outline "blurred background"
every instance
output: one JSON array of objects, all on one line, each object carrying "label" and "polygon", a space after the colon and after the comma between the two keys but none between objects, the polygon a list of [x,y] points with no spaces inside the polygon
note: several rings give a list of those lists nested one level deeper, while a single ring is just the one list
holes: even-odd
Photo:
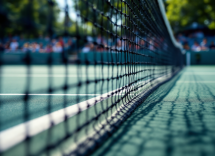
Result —
[{"label": "blurred background", "polygon": [[214,45],[215,37],[215,12],[214,14],[215,6],[215,1],[213,0],[166,0],[165,5],[167,13],[166,13],[177,39],[181,44],[183,44],[185,49],[188,50],[198,51],[202,50],[215,49]]},{"label": "blurred background", "polygon": [[[63,52],[63,49],[69,49],[69,54],[74,54],[77,48],[75,46],[77,30],[81,35],[84,29],[84,37],[89,41],[95,39],[100,43],[106,44],[108,39],[104,39],[99,32],[94,32],[97,30],[91,30],[92,24],[85,22],[76,20],[76,12],[84,15],[88,14],[88,17],[93,19],[96,13],[92,12],[88,12],[87,8],[82,5],[81,1],[73,0],[0,0],[0,51],[6,53],[21,53],[29,50],[32,52],[46,53],[53,52]],[[166,9],[166,14],[178,42],[182,44],[185,50],[195,52],[215,50],[215,0],[164,0],[164,4]],[[82,51],[87,52],[93,49],[92,45],[88,44],[80,43]],[[107,6],[103,6],[102,3],[98,3],[96,7],[103,7],[104,13],[108,13],[109,9]],[[200,63],[199,56],[194,56],[194,64]],[[111,25],[105,24],[108,30],[112,30]],[[95,17],[105,22],[105,18]],[[120,43],[116,43],[116,46],[121,46]],[[102,49],[97,49],[98,51],[102,51]]]}]

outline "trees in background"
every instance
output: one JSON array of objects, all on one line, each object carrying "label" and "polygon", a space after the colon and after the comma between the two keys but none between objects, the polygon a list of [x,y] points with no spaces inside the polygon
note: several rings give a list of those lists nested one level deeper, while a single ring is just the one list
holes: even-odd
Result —
[{"label": "trees in background", "polygon": [[200,24],[203,25],[204,25],[210,29],[215,30],[215,0],[166,0],[167,17],[169,20],[171,25],[175,32],[182,30],[187,26],[188,26],[195,22]]},{"label": "trees in background", "polygon": [[[73,0],[74,2],[76,11],[79,12],[79,13],[83,20],[79,24],[79,28],[84,27],[86,32],[83,33],[88,34],[94,35],[92,34],[98,34],[102,33],[100,27],[102,27],[104,31],[113,31],[117,29],[119,30],[119,27],[115,26],[113,26],[114,24],[112,23],[116,23],[118,24],[122,22],[121,20],[122,18],[116,10],[117,9],[122,12],[125,13],[125,7],[124,3],[119,3],[119,1],[115,0],[111,0],[110,2],[112,3],[108,3],[102,0],[94,1],[96,0],[89,0],[85,1],[79,0]],[[94,26],[92,25],[96,23],[97,25]]]},{"label": "trees in background", "polygon": [[[111,0],[112,6],[108,5],[107,3],[102,0],[94,1],[96,0],[71,0],[74,6],[70,8],[74,10],[84,17],[82,21],[78,21],[76,25],[67,15],[66,22],[62,20],[60,21],[60,9],[55,0],[0,0],[0,37],[7,35],[22,35],[28,37],[35,37],[40,35],[53,34],[53,32],[61,34],[65,31],[69,30],[69,33],[76,33],[78,28],[81,32],[86,31],[85,34],[98,34],[100,29],[96,29],[96,27],[102,27],[108,31],[120,31],[120,29],[112,23],[120,24],[129,23],[128,18],[125,18],[118,13],[115,8],[124,13],[128,14],[129,9],[125,5],[124,3],[120,3],[116,0]],[[196,22],[209,28],[215,30],[215,0],[164,0],[167,11],[167,16],[175,32],[183,30],[186,27]],[[103,9],[102,16],[98,11]],[[136,3],[142,2],[138,0],[132,1]],[[95,26],[91,26],[94,23],[100,24]],[[143,9],[147,11],[147,8],[143,8]],[[142,21],[146,24],[148,22]],[[61,18],[65,18],[63,15]],[[64,28],[67,27],[67,30]]]},{"label": "trees in background", "polygon": [[46,34],[51,32],[50,27],[56,27],[59,23],[57,22],[57,18],[59,10],[57,5],[54,4],[54,1],[52,1],[52,5],[49,0],[0,0],[0,32],[0,36],[2,37],[6,35],[22,35],[28,37],[35,37],[37,36]]}]

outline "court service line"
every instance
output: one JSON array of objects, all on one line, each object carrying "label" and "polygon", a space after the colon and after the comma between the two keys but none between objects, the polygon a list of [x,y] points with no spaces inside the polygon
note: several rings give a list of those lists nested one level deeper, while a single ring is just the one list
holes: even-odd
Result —
[{"label": "court service line", "polygon": [[76,78],[81,77],[103,77],[101,76],[105,77],[109,77],[113,75],[113,76],[117,76],[117,73],[109,75],[102,74],[104,75],[102,75],[96,74],[98,75],[85,75],[69,74],[68,75],[62,74],[51,74],[53,75],[45,74],[29,74],[31,75],[27,74],[4,74],[0,75],[0,77],[74,77],[74,78],[78,77]]},{"label": "court service line", "polygon": [[179,81],[176,83],[215,83],[215,81]]},{"label": "court service line", "polygon": [[[102,75],[96,74],[98,75],[86,75],[82,74],[84,75],[70,74],[67,75],[63,74],[50,74],[52,75],[48,74],[4,74],[0,75],[0,77],[72,77],[76,78],[83,77],[94,77],[92,78],[97,77],[103,77],[101,76],[106,77],[111,77],[113,75],[113,76],[117,76],[117,72],[116,74],[115,72],[114,74],[108,75],[104,74]],[[118,75],[122,75],[124,73],[122,73],[118,74]],[[146,73],[145,73],[146,75],[148,74]]]},{"label": "court service line", "polygon": [[[63,74],[54,74],[50,75],[46,74],[29,74],[31,75],[27,74],[4,74],[0,76],[3,77],[78,77],[76,78],[81,77],[103,77],[99,75],[98,76],[94,75],[83,75],[71,74],[67,75]],[[107,75],[102,75],[105,76],[109,76]]]},{"label": "court service line", "polygon": [[[0,94],[0,96],[23,96],[27,95],[32,96],[101,96],[104,94]],[[119,94],[115,94],[112,96],[117,95],[126,95],[124,94],[123,94],[119,93],[121,94],[117,93]],[[133,94],[129,94],[128,92],[128,95],[135,95]]]},{"label": "court service line", "polygon": [[99,96],[103,94],[15,94],[17,93],[6,94],[2,93],[4,94],[0,94],[0,96],[22,96],[26,95],[33,96]]},{"label": "court service line", "polygon": [[207,73],[188,73],[190,74],[186,73],[184,74],[183,75],[183,76],[192,75],[202,75],[202,76],[206,75],[204,76],[208,75],[206,76],[211,75],[215,75],[215,73],[209,73],[211,74]]},{"label": "court service line", "polygon": [[182,74],[184,75],[215,75],[215,74],[214,70],[213,72],[186,72]]}]

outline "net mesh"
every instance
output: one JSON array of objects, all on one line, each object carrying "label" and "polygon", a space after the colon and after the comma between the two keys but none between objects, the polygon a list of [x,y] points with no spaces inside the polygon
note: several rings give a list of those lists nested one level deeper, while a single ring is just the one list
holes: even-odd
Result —
[{"label": "net mesh", "polygon": [[[58,154],[63,155],[86,155],[98,148],[104,140],[106,140],[134,110],[134,109],[144,101],[151,92],[175,75],[182,68],[183,57],[179,48],[174,45],[162,15],[158,2],[149,0],[77,0],[65,1],[63,9],[59,12],[57,3],[53,0],[44,0],[39,3],[41,10],[45,9],[45,21],[39,21],[42,26],[38,26],[38,21],[34,21],[32,16],[25,14],[22,15],[25,26],[29,29],[24,32],[31,42],[34,31],[40,28],[43,33],[48,35],[49,39],[40,42],[48,42],[44,52],[38,54],[28,47],[25,51],[15,53],[9,52],[1,53],[0,80],[1,100],[0,109],[1,113],[0,126],[0,153],[6,155],[14,154],[18,152],[22,155],[41,155],[45,154],[52,155]],[[28,8],[35,5],[35,1],[29,0],[25,6]],[[62,19],[60,27],[57,23],[56,17]]]}]

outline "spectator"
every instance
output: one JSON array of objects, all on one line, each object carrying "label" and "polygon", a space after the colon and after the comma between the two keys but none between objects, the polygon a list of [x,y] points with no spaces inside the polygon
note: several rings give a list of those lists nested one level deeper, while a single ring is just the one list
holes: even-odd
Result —
[{"label": "spectator", "polygon": [[60,42],[57,42],[53,47],[53,52],[60,53],[63,51],[63,48]]},{"label": "spectator", "polygon": [[201,49],[201,48],[198,43],[199,42],[195,42],[193,46],[192,47],[192,51],[200,51]]},{"label": "spectator", "polygon": [[104,49],[101,45],[105,46],[103,47],[107,46],[107,44],[104,38],[99,34],[96,40],[97,43],[99,44],[97,48],[97,51],[103,51]]},{"label": "spectator", "polygon": [[43,45],[44,44],[40,43],[39,48],[40,49],[39,52],[41,53],[45,52],[45,48],[44,50]]},{"label": "spectator", "polygon": [[122,41],[120,40],[117,41],[117,45],[116,49],[121,50],[123,49]]},{"label": "spectator", "polygon": [[64,48],[64,44],[63,37],[61,37],[59,38],[59,42],[62,48],[63,46]]},{"label": "spectator", "polygon": [[82,50],[83,53],[87,53],[91,51],[92,50],[93,50],[94,45],[91,43],[87,43],[89,44],[86,44],[84,48]]},{"label": "spectator", "polygon": [[38,45],[35,41],[33,44],[32,42],[32,52],[39,52],[40,48],[39,43]]},{"label": "spectator", "polygon": [[87,36],[87,38],[86,38],[88,42],[93,42],[93,38],[91,36]]},{"label": "spectator", "polygon": [[190,46],[189,46],[188,42],[185,42],[184,47],[182,47],[186,50],[190,50]]},{"label": "spectator", "polygon": [[65,45],[65,50],[71,50],[73,43],[71,39],[69,39]]},{"label": "spectator", "polygon": [[149,48],[152,52],[153,51],[155,50],[154,43],[154,39],[155,38],[149,40]]},{"label": "spectator", "polygon": [[186,42],[187,42],[187,38],[183,35],[180,33],[178,36],[178,41],[182,44]]},{"label": "spectator", "polygon": [[116,46],[116,49],[119,50],[125,50],[126,49],[126,45],[124,40],[118,39]]},{"label": "spectator", "polygon": [[209,47],[211,50],[215,50],[215,45],[213,41],[212,41]]},{"label": "spectator", "polygon": [[29,49],[30,51],[29,47],[29,43],[25,43],[22,49],[23,52],[27,52]]},{"label": "spectator", "polygon": [[145,45],[146,47],[145,42],[143,39],[139,41],[139,44],[140,48],[139,46],[140,50],[145,49]]},{"label": "spectator", "polygon": [[52,49],[52,45],[49,44],[49,46],[48,44],[45,50],[45,52],[49,53],[53,52]]},{"label": "spectator", "polygon": [[56,39],[52,39],[51,41],[51,45],[54,46],[55,46],[56,42],[57,43]]},{"label": "spectator", "polygon": [[203,40],[200,45],[201,45],[201,50],[208,50],[207,39],[203,39]]},{"label": "spectator", "polygon": [[97,43],[99,44],[103,44],[103,39],[101,35],[99,34],[96,40]]},{"label": "spectator", "polygon": [[17,50],[19,45],[17,41],[16,41],[14,38],[10,44],[10,50],[13,51]]},{"label": "spectator", "polygon": [[10,49],[10,44],[11,43],[7,42],[4,47],[6,48],[4,49]]}]

